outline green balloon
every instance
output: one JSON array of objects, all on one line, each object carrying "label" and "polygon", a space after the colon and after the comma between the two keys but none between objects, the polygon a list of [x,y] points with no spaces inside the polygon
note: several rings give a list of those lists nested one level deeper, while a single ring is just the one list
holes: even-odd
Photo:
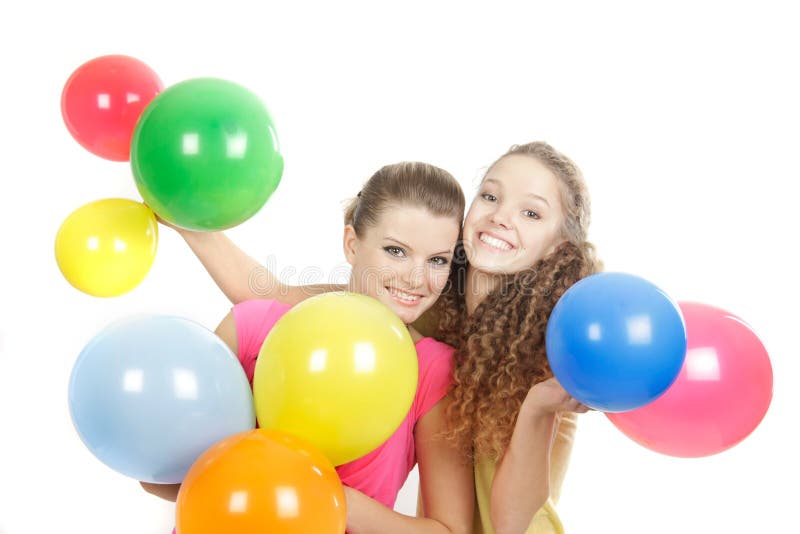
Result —
[{"label": "green balloon", "polygon": [[204,231],[220,230],[238,225],[258,212],[278,186],[283,172],[283,162],[274,125],[267,109],[256,95],[238,84],[216,78],[201,78],[184,81],[168,88],[151,101],[140,118],[133,134],[130,159],[137,187],[146,203],[164,220],[182,228]]}]

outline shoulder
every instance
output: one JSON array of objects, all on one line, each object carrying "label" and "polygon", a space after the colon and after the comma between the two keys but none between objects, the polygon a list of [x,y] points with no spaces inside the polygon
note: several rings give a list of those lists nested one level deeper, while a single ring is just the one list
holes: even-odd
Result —
[{"label": "shoulder", "polygon": [[455,350],[454,348],[447,344],[430,337],[422,337],[415,343],[421,370],[423,367],[440,366],[447,366],[452,368]]},{"label": "shoulder", "polygon": [[291,286],[287,285],[283,287],[279,302],[292,306],[298,304],[303,301],[315,296],[330,292],[344,291],[348,288],[342,284],[313,284],[309,285]]},{"label": "shoulder", "polygon": [[419,376],[417,392],[415,403],[415,418],[419,420],[424,415],[444,397],[449,389],[452,382],[454,355],[454,350],[451,346],[428,337],[422,339],[416,343],[419,367]]},{"label": "shoulder", "polygon": [[253,353],[257,353],[265,337],[281,317],[289,311],[292,306],[276,300],[268,299],[255,299],[241,302],[233,306],[230,316],[234,318],[236,335],[240,355]]},{"label": "shoulder", "polygon": [[286,313],[292,306],[283,302],[272,299],[254,299],[241,302],[232,307],[232,313],[238,323],[240,322],[261,319],[273,316],[279,317]]}]

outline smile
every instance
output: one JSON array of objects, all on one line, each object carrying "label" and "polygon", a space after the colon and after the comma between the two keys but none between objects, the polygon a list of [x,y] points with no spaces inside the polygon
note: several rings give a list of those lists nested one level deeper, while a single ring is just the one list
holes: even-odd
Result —
[{"label": "smile", "polygon": [[394,300],[404,305],[415,305],[422,297],[422,295],[410,293],[404,291],[396,288],[386,287],[387,290]]},{"label": "smile", "polygon": [[479,233],[479,240],[490,247],[502,251],[508,251],[514,248],[511,244],[503,240],[489,235],[485,233]]}]

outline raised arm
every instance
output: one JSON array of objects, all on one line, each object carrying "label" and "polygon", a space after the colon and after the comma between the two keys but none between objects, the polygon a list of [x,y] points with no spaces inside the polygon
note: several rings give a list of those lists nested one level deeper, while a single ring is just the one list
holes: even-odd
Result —
[{"label": "raised arm", "polygon": [[[509,445],[499,462],[492,484],[490,510],[492,522],[497,534],[520,533],[525,532],[537,511],[545,504],[551,493],[551,457],[556,436],[559,412],[584,412],[589,409],[571,397],[554,377],[535,385],[531,388],[520,410]],[[559,480],[563,477],[563,472],[557,472],[555,478]],[[565,458],[557,458],[560,466],[565,463]]]},{"label": "raised arm", "polygon": [[216,284],[231,302],[235,304],[246,300],[258,298],[272,298],[292,304],[299,302],[296,289],[281,282],[273,273],[249,256],[222,232],[196,232],[175,228],[200,261]]},{"label": "raised arm", "polygon": [[349,534],[442,534],[471,533],[474,507],[474,485],[471,461],[463,459],[453,446],[441,437],[441,433],[445,428],[444,399],[422,417],[415,427],[415,444],[419,467],[423,517],[406,516],[390,509],[360,492],[346,487],[345,491],[348,511],[347,530]]},{"label": "raised arm", "polygon": [[182,229],[160,220],[161,223],[177,231],[200,261],[216,284],[234,305],[246,300],[261,298],[278,300],[287,304],[294,305],[311,296],[329,291],[342,289],[342,286],[330,285],[296,286],[285,284],[267,268],[248,255],[222,232],[199,232]]}]

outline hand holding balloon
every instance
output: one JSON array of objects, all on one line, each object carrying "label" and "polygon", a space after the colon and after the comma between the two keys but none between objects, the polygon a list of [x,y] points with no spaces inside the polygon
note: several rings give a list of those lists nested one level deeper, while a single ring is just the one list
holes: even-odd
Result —
[{"label": "hand holding balloon", "polygon": [[600,411],[615,412],[631,410],[651,402],[666,391],[678,375],[686,352],[686,330],[676,303],[652,283],[639,277],[622,273],[600,273],[581,280],[564,293],[554,308],[549,320],[546,335],[546,345],[549,362],[555,376],[569,393],[583,403]]},{"label": "hand holding balloon", "polygon": [[523,403],[521,411],[526,413],[535,414],[546,414],[563,412],[586,413],[590,408],[571,396],[558,381],[554,376],[548,379],[540,382],[531,387]]}]

